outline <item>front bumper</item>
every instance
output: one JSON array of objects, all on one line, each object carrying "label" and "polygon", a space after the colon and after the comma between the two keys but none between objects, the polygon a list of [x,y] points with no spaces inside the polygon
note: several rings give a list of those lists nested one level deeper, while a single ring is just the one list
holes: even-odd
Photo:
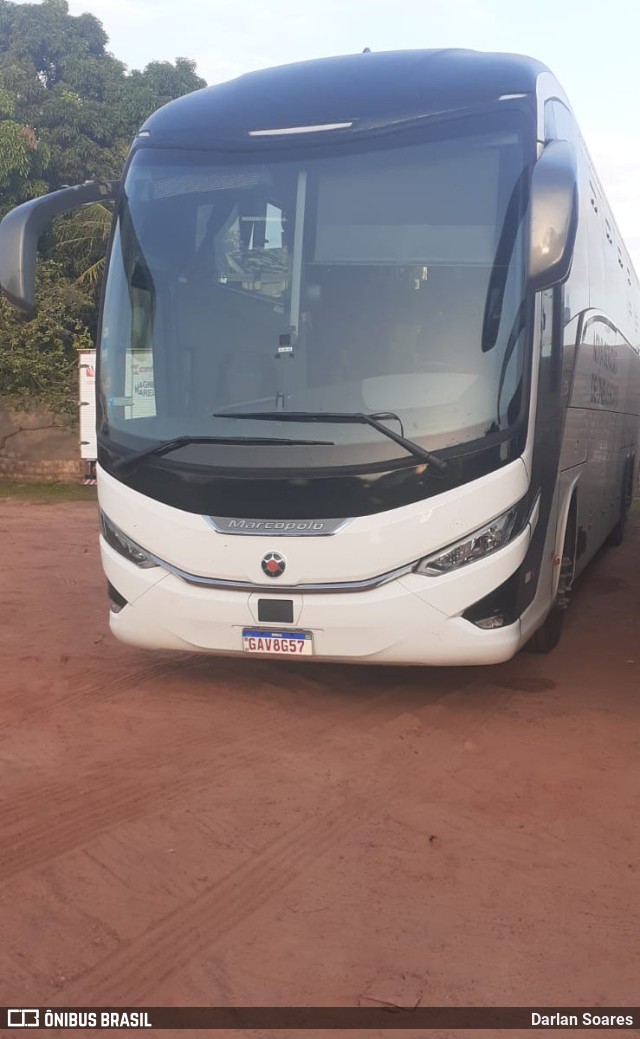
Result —
[{"label": "front bumper", "polygon": [[[523,561],[530,539],[529,526],[513,542],[491,556],[436,579],[411,573],[378,587],[356,592],[286,594],[294,602],[294,624],[276,624],[277,630],[295,629],[313,632],[314,659],[319,661],[427,665],[470,665],[499,663],[512,658],[521,646],[520,623],[485,631],[462,617],[463,611],[508,579]],[[112,633],[123,642],[146,648],[182,650],[220,655],[242,655],[242,628],[275,626],[258,622],[257,602],[265,593],[194,586],[160,567],[142,571],[121,557],[101,538],[102,563],[108,580],[128,602],[120,612],[109,614]]]}]

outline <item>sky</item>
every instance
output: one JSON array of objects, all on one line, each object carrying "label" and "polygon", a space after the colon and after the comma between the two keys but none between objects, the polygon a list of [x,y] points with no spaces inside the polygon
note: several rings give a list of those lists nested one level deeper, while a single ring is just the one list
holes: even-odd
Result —
[{"label": "sky", "polygon": [[89,11],[100,19],[110,39],[109,49],[130,68],[143,68],[149,61],[187,57],[196,60],[198,73],[211,85],[252,70],[316,57],[361,52],[366,45],[375,51],[410,48],[457,47],[528,54],[547,64],[558,78],[570,100],[636,269],[640,275],[640,40],[640,4],[632,0],[470,0],[207,0],[68,0],[71,15]]}]

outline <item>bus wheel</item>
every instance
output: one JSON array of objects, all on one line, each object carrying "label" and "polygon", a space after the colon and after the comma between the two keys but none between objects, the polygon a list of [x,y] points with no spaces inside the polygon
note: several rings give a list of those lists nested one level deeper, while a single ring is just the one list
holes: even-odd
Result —
[{"label": "bus wheel", "polygon": [[546,654],[552,651],[559,643],[564,625],[565,610],[559,608],[555,602],[541,627],[533,635],[524,648],[531,653]]},{"label": "bus wheel", "polygon": [[621,499],[621,510],[619,518],[615,526],[611,532],[606,543],[608,547],[617,547],[622,544],[625,536],[627,518],[633,497],[633,463],[627,467]]},{"label": "bus wheel", "polygon": [[607,542],[607,547],[619,547],[623,542],[626,530],[627,510],[624,506],[622,513],[618,521],[608,537]]},{"label": "bus wheel", "polygon": [[524,648],[529,652],[540,654],[548,654],[559,644],[564,626],[565,617],[569,602],[574,570],[574,559],[565,540],[558,590],[555,600],[545,620],[533,635]]}]

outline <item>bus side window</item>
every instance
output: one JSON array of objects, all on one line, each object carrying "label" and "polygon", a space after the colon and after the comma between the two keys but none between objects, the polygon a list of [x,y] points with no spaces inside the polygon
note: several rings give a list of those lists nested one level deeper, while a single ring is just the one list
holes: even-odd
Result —
[{"label": "bus side window", "polygon": [[605,248],[607,244],[605,236],[605,222],[603,214],[603,201],[592,172],[589,180],[591,200],[588,209],[589,284],[589,305],[593,308],[600,308],[604,305],[605,293]]}]

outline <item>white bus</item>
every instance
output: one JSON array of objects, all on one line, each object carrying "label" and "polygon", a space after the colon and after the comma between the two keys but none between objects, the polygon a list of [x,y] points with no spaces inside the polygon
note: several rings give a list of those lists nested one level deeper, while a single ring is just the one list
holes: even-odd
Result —
[{"label": "white bus", "polygon": [[463,51],[411,51],[336,57],[257,72],[173,101],[150,117],[134,142],[120,184],[89,183],[28,202],[5,217],[0,229],[0,282],[16,306],[33,310],[36,241],[52,216],[113,193],[115,208],[98,340],[97,440],[102,559],[110,593],[110,628],[119,639],[138,646],[226,655],[256,654],[350,662],[450,665],[504,662],[525,646],[547,652],[558,640],[573,581],[605,542],[620,542],[635,483],[640,403],[640,286],[562,88],[546,67],[530,58]]}]

